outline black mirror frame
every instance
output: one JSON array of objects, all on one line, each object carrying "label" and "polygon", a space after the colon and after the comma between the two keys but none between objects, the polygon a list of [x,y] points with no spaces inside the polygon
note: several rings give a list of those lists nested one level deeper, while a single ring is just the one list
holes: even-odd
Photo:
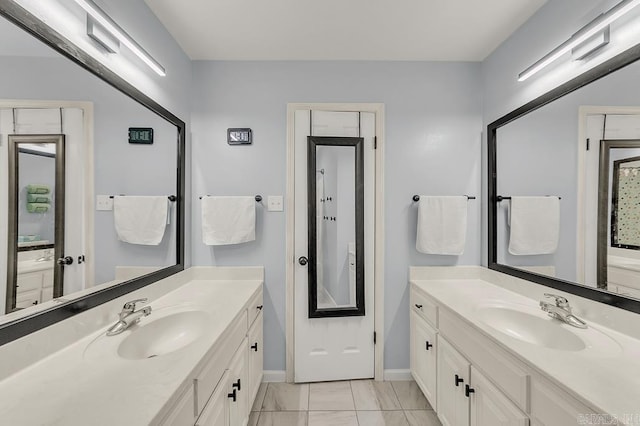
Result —
[{"label": "black mirror frame", "polygon": [[[308,136],[307,158],[308,228],[308,318],[315,318],[361,316],[365,316],[365,305],[364,226],[364,154],[363,147],[364,139],[360,137],[330,137]],[[316,161],[316,146],[335,146],[354,147],[355,151],[355,202],[356,210],[355,214],[356,256],[356,307],[318,308],[317,297],[317,273],[316,269],[317,256],[316,235],[317,229],[316,216],[316,183],[315,179]]]},{"label": "black mirror frame", "polygon": [[518,108],[493,122],[487,126],[488,184],[487,183],[488,217],[488,267],[493,270],[586,298],[632,312],[640,313],[640,301],[598,289],[581,285],[570,281],[553,278],[505,265],[497,262],[497,132],[499,128],[535,110],[576,90],[610,74],[640,59],[640,45],[636,45],[565,83]]},{"label": "black mirror frame", "polygon": [[22,7],[12,2],[0,2],[0,15],[77,64],[177,127],[177,188],[176,211],[177,215],[176,240],[176,264],[131,280],[102,289],[52,308],[35,313],[0,325],[0,346],[109,301],[146,286],[184,270],[185,260],[185,144],[186,126],[184,122],[152,99],[59,34]]}]

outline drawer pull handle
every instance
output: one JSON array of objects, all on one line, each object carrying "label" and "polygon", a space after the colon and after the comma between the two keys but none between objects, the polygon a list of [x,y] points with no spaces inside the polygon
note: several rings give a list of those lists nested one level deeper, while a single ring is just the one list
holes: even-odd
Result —
[{"label": "drawer pull handle", "polygon": [[234,388],[233,392],[228,394],[228,398],[230,398],[234,401],[232,402],[236,402],[237,394],[236,396],[236,391]]},{"label": "drawer pull handle", "polygon": [[256,352],[258,351],[258,342],[255,343],[249,347],[252,349]]},{"label": "drawer pull handle", "polygon": [[261,310],[263,309],[263,305],[258,305],[260,306],[256,306],[256,309]]},{"label": "drawer pull handle", "polygon": [[470,394],[475,392],[475,389],[471,388],[468,384],[466,385],[465,386],[465,395],[466,397],[470,397]]},{"label": "drawer pull handle", "polygon": [[464,382],[465,381],[456,374],[455,377],[455,386],[458,387],[460,383]]},{"label": "drawer pull handle", "polygon": [[427,352],[432,346],[433,348],[433,344],[430,344],[429,341],[426,341],[426,348]]},{"label": "drawer pull handle", "polygon": [[241,391],[241,380],[239,379],[238,378],[237,382],[232,384],[233,389],[234,388],[237,388],[238,391]]},{"label": "drawer pull handle", "polygon": [[415,307],[419,309],[422,309],[423,305],[421,304],[415,304]]}]

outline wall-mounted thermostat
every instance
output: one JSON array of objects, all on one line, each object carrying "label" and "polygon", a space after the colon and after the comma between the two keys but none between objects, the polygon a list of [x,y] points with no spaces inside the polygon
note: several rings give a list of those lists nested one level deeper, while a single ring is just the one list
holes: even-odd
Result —
[{"label": "wall-mounted thermostat", "polygon": [[249,128],[228,128],[227,133],[227,140],[229,145],[252,144],[252,130]]}]

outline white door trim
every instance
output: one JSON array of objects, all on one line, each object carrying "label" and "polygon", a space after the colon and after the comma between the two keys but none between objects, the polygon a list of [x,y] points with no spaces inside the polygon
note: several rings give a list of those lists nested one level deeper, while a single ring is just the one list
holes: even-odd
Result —
[{"label": "white door trim", "polygon": [[[589,285],[585,282],[585,262],[587,262],[585,248],[585,225],[586,221],[585,208],[586,199],[585,195],[587,190],[586,179],[585,141],[587,137],[587,120],[589,115],[601,115],[605,114],[610,115],[640,115],[640,108],[636,107],[618,106],[579,106],[579,112],[578,153],[578,166],[577,170],[578,174],[577,221],[576,244],[577,244],[576,263],[577,270],[576,272],[577,282],[582,284]],[[593,148],[599,150],[599,144]]]},{"label": "white door trim", "polygon": [[295,111],[301,110],[328,111],[351,111],[370,112],[375,114],[377,146],[375,157],[375,233],[374,244],[375,248],[374,297],[374,329],[376,333],[376,343],[374,351],[375,363],[375,379],[380,381],[384,379],[384,252],[384,116],[384,104],[380,103],[289,103],[287,107],[287,189],[286,200],[287,204],[286,215],[286,368],[286,382],[294,382],[294,322],[294,265],[295,261],[294,242],[295,224],[294,220],[295,202],[295,181],[294,177],[295,149]]},{"label": "white door trim", "polygon": [[84,239],[85,249],[84,255],[86,259],[84,265],[85,277],[84,288],[94,287],[94,271],[95,267],[94,254],[94,183],[94,150],[93,152],[94,138],[93,130],[94,122],[94,108],[92,102],[82,101],[31,100],[17,99],[0,99],[0,109],[11,108],[75,108],[83,111],[83,127],[85,146],[85,156],[84,160],[85,164],[85,187],[83,204],[84,206],[84,215],[86,227]]}]

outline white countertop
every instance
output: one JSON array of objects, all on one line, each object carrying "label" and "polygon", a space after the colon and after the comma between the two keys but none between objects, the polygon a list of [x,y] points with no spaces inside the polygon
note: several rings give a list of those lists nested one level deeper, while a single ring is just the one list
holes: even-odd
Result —
[{"label": "white countertop", "polygon": [[[212,347],[261,286],[262,280],[219,280],[195,279],[149,304],[154,309],[148,319],[166,312],[178,310],[202,310],[208,312],[211,317],[210,325],[203,336],[189,345],[174,352],[148,359],[136,360],[127,360],[107,351],[103,354],[97,354],[86,347],[95,340],[103,338],[106,327],[0,382],[0,418],[3,424],[20,425],[128,425],[148,425],[154,421],[192,380],[192,375],[205,355]],[[139,325],[144,326],[145,317]]]},{"label": "white countertop", "polygon": [[521,305],[529,312],[531,308],[539,310],[539,301],[527,297],[481,279],[459,279],[411,280],[418,288],[505,349],[568,392],[598,413],[619,415],[632,414],[640,417],[640,341],[626,335],[587,320],[589,327],[586,331],[562,324],[558,327],[567,327],[587,342],[587,349],[580,351],[567,351],[551,349],[524,342],[501,333],[482,322],[478,307],[494,303],[503,303]]}]

